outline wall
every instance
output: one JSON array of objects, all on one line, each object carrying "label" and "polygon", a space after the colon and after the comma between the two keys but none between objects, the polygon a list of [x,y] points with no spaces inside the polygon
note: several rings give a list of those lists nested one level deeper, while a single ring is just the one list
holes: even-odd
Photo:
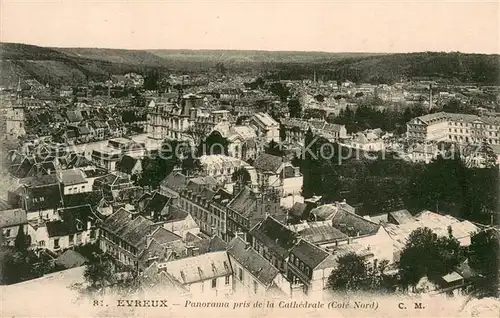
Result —
[{"label": "wall", "polygon": [[287,196],[290,194],[300,194],[302,190],[303,180],[303,176],[298,176],[300,177],[295,177],[283,179],[283,196]]},{"label": "wall", "polygon": [[64,186],[64,190],[63,191],[64,195],[82,193],[91,192],[92,190],[92,186],[88,186],[90,185],[87,183],[81,183],[83,184],[79,184],[68,186]]},{"label": "wall", "polygon": [[[233,287],[234,293],[241,295],[245,295],[250,297],[256,295],[264,295],[266,292],[266,287],[259,282],[249,271],[238,262],[230,254],[230,259],[233,272]],[[242,272],[242,278],[240,281],[240,268]],[[254,282],[256,282],[256,288],[255,290]]]},{"label": "wall", "polygon": [[[199,295],[205,297],[219,297],[223,296],[226,297],[232,295],[232,288],[233,278],[230,274],[229,278],[229,282],[226,286],[225,281],[225,276],[218,277],[201,281],[186,285],[189,291],[194,295]],[[214,278],[216,281],[216,288],[212,287],[212,281]]]}]

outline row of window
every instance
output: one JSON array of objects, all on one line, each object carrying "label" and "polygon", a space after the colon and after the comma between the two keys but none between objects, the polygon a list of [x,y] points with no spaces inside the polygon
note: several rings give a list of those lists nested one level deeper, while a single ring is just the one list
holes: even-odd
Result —
[{"label": "row of window", "polygon": [[117,236],[109,232],[103,230],[101,233],[102,236],[121,248],[126,250],[131,253],[135,255],[137,253],[137,249],[121,239]]},{"label": "row of window", "polygon": [[[458,129],[458,131],[455,127],[455,129],[453,129],[453,132],[458,133],[456,132],[463,133],[464,133],[464,130],[467,135],[470,131],[472,133],[474,132],[467,130],[469,129]],[[492,136],[498,137],[498,132],[491,132],[491,131],[489,132],[484,132],[486,136],[486,134],[487,133],[488,133],[487,135]],[[449,132],[452,132],[452,130],[451,128],[449,128]]]},{"label": "row of window", "polygon": [[454,122],[449,122],[450,127],[451,126],[470,127],[482,128],[487,129],[487,128],[492,129],[493,129],[498,126],[479,123],[472,123]]},{"label": "row of window", "polygon": [[310,268],[303,262],[298,258],[295,255],[291,254],[290,257],[291,262],[301,271],[307,275],[309,277],[310,274],[312,274],[312,272]]}]

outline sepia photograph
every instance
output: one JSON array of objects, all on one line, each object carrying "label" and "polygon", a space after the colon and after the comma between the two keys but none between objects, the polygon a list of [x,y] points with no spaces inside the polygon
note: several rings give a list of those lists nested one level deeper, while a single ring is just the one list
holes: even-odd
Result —
[{"label": "sepia photograph", "polygon": [[0,317],[498,317],[500,312],[500,1],[292,0],[1,0],[0,15]]}]

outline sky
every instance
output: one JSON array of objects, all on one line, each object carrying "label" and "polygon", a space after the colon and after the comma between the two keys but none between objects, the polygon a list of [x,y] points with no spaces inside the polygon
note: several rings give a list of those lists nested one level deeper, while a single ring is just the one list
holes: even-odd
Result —
[{"label": "sky", "polygon": [[296,0],[214,0],[210,1],[166,0],[1,0],[0,5],[0,41],[22,43],[55,47],[89,47],[143,49],[209,49],[315,51],[340,52],[390,52],[457,51],[475,53],[500,53],[500,1],[421,0],[405,1],[383,0],[344,0],[340,1]]}]

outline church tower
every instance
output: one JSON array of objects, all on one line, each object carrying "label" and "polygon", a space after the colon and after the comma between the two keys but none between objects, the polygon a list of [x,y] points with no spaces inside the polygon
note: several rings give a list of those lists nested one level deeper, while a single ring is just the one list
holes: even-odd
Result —
[{"label": "church tower", "polygon": [[11,108],[8,110],[6,118],[6,137],[12,139],[16,139],[21,136],[25,135],[24,118],[25,120],[21,84],[21,79],[19,78],[18,85],[16,93],[16,99],[11,102]]}]

